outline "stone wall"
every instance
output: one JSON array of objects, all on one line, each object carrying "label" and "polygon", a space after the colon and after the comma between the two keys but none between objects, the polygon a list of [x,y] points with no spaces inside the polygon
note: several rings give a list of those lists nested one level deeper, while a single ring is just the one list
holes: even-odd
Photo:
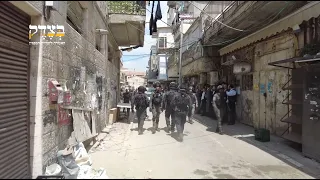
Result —
[{"label": "stone wall", "polygon": [[[42,73],[38,73],[37,80],[42,79],[42,96],[35,97],[42,100],[42,110],[41,114],[42,118],[42,155],[43,153],[42,164],[43,170],[48,165],[56,161],[56,155],[57,151],[65,148],[71,133],[73,130],[72,123],[68,125],[59,126],[58,122],[59,120],[57,105],[50,105],[48,93],[48,81],[54,79],[58,81],[62,87],[71,91],[72,97],[72,106],[83,108],[95,108],[94,115],[96,122],[97,132],[100,132],[106,125],[108,114],[108,109],[116,104],[117,93],[111,93],[118,88],[118,78],[119,67],[115,64],[119,62],[119,57],[108,62],[108,53],[107,46],[101,53],[96,49],[95,32],[96,29],[107,29],[105,22],[102,18],[106,18],[107,9],[105,2],[98,2],[98,8],[104,16],[99,13],[95,4],[97,2],[87,1],[83,26],[83,34],[81,35],[66,22],[67,10],[67,1],[59,1],[54,4],[56,11],[51,11],[51,18],[47,21],[43,21],[42,25],[64,25],[65,31],[65,36],[63,37],[64,45],[43,45],[39,47],[31,47],[31,54],[39,54],[39,61],[37,65],[42,69]],[[43,1],[30,1],[28,2],[41,12],[43,7]],[[67,109],[64,113],[71,114]],[[30,64],[35,64],[35,60]],[[111,101],[113,105],[108,105]]]}]

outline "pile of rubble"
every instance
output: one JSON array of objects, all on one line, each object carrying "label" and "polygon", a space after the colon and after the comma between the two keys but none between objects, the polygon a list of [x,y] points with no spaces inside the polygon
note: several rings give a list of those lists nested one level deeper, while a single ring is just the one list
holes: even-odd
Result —
[{"label": "pile of rubble", "polygon": [[61,175],[66,179],[108,179],[106,172],[103,168],[101,168],[97,170],[91,167],[92,163],[91,159],[84,146],[83,143],[78,143],[78,144],[72,147],[67,147],[66,149],[62,150],[57,153],[58,164],[53,164],[47,167],[46,170],[45,175],[48,176],[56,176]]}]

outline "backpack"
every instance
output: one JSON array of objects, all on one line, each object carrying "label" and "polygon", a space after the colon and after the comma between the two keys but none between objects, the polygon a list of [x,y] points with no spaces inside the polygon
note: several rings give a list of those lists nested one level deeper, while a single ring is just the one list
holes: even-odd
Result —
[{"label": "backpack", "polygon": [[146,98],[145,94],[139,93],[140,94],[136,94],[135,99],[135,105],[137,110],[142,110],[146,109],[148,105],[147,102],[147,96]]},{"label": "backpack", "polygon": [[154,93],[152,99],[152,104],[158,106],[161,104],[162,100],[162,94],[160,93]]},{"label": "backpack", "polygon": [[185,93],[181,93],[179,94],[177,99],[173,99],[177,102],[173,102],[176,104],[176,110],[178,115],[187,115],[189,111],[190,107],[189,108],[190,102],[189,95]]},{"label": "backpack", "polygon": [[166,103],[167,101],[166,105],[170,107],[171,105],[171,101],[176,93],[176,92],[171,90],[171,91],[168,92],[166,96]]}]

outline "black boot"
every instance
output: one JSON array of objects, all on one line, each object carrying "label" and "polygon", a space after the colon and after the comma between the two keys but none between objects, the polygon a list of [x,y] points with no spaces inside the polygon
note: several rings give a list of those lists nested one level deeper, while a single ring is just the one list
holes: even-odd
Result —
[{"label": "black boot", "polygon": [[181,142],[183,142],[183,133],[179,133],[178,137],[178,141]]},{"label": "black boot", "polygon": [[153,126],[152,133],[154,134],[156,131],[156,123],[157,122],[153,121]]},{"label": "black boot", "polygon": [[174,124],[173,126],[172,124],[170,130],[171,128],[171,132],[174,132],[175,130]]}]

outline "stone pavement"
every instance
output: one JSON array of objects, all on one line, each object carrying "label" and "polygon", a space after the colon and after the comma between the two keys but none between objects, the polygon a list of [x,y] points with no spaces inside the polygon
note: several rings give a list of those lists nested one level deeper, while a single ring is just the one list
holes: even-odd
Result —
[{"label": "stone pavement", "polygon": [[[138,135],[136,123],[127,124],[119,122],[114,124],[108,135],[103,139],[99,145],[89,151],[92,159],[94,168],[105,168],[110,178],[193,178],[211,179],[214,178],[224,179],[231,178],[235,179],[248,178],[294,178],[316,178],[319,172],[319,164],[303,157],[293,159],[292,156],[298,156],[292,150],[286,149],[279,145],[277,141],[263,144],[250,138],[250,128],[243,125],[225,126],[226,135],[219,135],[209,130],[215,128],[215,121],[208,119],[210,118],[196,116],[197,121],[191,125],[186,123],[184,142],[178,142],[169,134],[164,131],[165,124],[164,113],[160,115],[160,126],[161,130],[155,134],[151,133],[152,122],[149,120],[145,122],[144,128],[146,128],[143,135]],[[149,114],[149,119],[153,116]],[[276,138],[272,137],[272,141]]]}]

